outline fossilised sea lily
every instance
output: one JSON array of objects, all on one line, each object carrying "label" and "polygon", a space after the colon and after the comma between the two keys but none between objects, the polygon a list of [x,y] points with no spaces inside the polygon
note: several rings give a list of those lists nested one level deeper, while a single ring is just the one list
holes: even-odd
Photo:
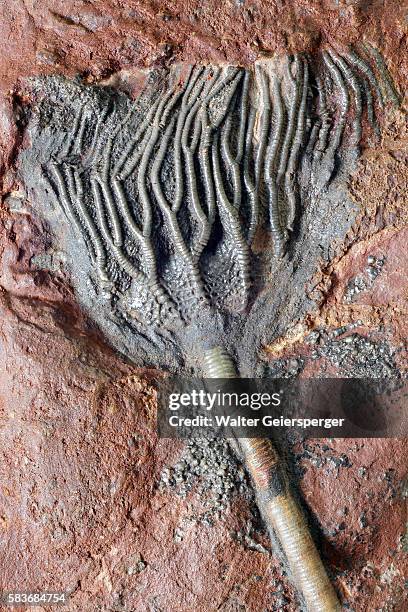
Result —
[{"label": "fossilised sea lily", "polygon": [[[376,105],[382,106],[387,96],[396,105],[398,96],[380,53],[367,45],[365,51],[352,49],[341,55],[332,48],[315,57],[303,55],[259,61],[253,71],[230,66],[176,66],[157,83],[150,83],[136,104],[115,93],[55,79],[34,81],[33,90],[41,94],[39,104],[33,108],[28,127],[32,145],[20,158],[20,175],[60,244],[68,254],[71,279],[81,301],[119,350],[142,362],[171,367],[181,359],[189,366],[204,370],[209,377],[230,378],[238,375],[230,353],[237,352],[240,335],[246,340],[255,327],[265,327],[270,306],[265,298],[270,271],[285,288],[292,311],[299,308],[289,290],[297,268],[308,278],[310,260],[316,259],[320,240],[330,245],[337,232],[333,226],[325,239],[320,225],[313,230],[315,219],[331,218],[331,184],[358,152],[365,115],[373,135],[378,136]],[[266,523],[277,533],[297,584],[309,610],[314,612],[336,610],[339,605],[303,518],[292,497],[277,454],[268,440],[240,440],[241,456],[249,469]],[[276,319],[283,317],[283,308],[274,307]],[[318,208],[308,210],[307,199]],[[347,209],[340,220],[345,223]]]}]

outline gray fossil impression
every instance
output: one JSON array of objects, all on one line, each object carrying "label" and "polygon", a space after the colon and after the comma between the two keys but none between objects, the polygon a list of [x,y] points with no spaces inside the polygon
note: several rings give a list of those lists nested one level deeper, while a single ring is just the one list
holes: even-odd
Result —
[{"label": "gray fossil impression", "polygon": [[86,85],[56,77],[35,79],[30,83],[35,100],[27,116],[30,145],[19,157],[19,173],[34,213],[46,220],[58,249],[66,253],[68,273],[79,300],[114,346],[140,364],[161,366],[172,370],[199,365],[199,349],[210,340],[226,347],[238,360],[247,376],[253,374],[259,344],[282,332],[288,324],[304,314],[312,303],[303,289],[315,272],[318,260],[330,260],[333,242],[343,239],[358,212],[345,191],[345,180],[357,160],[363,125],[368,138],[378,138],[377,110],[388,100],[397,105],[399,98],[380,53],[368,45],[340,54],[331,49],[315,56],[298,55],[257,61],[253,71],[231,66],[177,66],[168,71],[151,71],[145,90],[136,102],[107,87]]}]

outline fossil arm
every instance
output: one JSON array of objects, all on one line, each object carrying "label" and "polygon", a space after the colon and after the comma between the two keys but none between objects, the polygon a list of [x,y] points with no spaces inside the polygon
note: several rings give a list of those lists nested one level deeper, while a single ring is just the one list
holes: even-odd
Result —
[{"label": "fossil arm", "polygon": [[[37,206],[35,213],[43,215],[67,258],[67,268],[80,301],[116,348],[137,362],[178,371],[203,370],[203,353],[208,377],[231,378],[238,376],[230,355],[238,356],[239,371],[252,371],[242,366],[247,354],[258,351],[257,338],[266,327],[285,325],[285,313],[300,315],[299,289],[313,276],[323,248],[329,253],[333,241],[348,230],[352,214],[337,179],[350,160],[356,160],[363,131],[378,137],[376,111],[386,103],[399,104],[399,96],[380,52],[369,45],[341,52],[331,48],[315,57],[300,55],[258,61],[252,71],[231,66],[177,66],[150,84],[135,104],[125,96],[56,79],[41,80],[34,84],[39,102],[28,123],[31,146],[20,157],[20,175]],[[336,610],[338,603],[303,517],[291,494],[277,454],[269,440],[240,440],[241,453],[251,477],[266,523],[278,536],[295,580],[310,612]],[[277,301],[267,301],[274,288]]]}]

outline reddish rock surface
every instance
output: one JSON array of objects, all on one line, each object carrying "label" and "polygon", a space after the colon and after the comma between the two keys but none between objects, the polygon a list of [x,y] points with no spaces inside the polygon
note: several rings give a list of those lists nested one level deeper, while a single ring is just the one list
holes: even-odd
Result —
[{"label": "reddish rock surface", "polygon": [[20,78],[40,74],[83,74],[91,83],[122,69],[144,68],[178,61],[225,62],[247,65],[262,55],[315,49],[329,42],[341,45],[367,39],[381,48],[397,80],[406,78],[408,57],[406,50],[406,10],[403,3],[392,0],[313,0],[265,2],[261,0],[231,0],[221,3],[216,0],[183,2],[174,0],[153,2],[130,0],[119,2],[112,0],[44,0],[38,3],[31,0],[15,0],[9,3],[2,3],[0,19],[0,85],[6,100],[2,102],[2,153],[6,160],[13,153],[15,132],[9,116]]},{"label": "reddish rock surface", "polygon": [[[0,243],[0,590],[71,590],[70,611],[119,610],[181,612],[298,610],[293,591],[276,557],[260,551],[269,544],[248,500],[233,492],[226,510],[209,526],[196,519],[205,511],[204,501],[194,488],[184,500],[171,489],[158,487],[162,467],[175,463],[183,449],[181,443],[158,441],[155,432],[155,400],[151,381],[159,374],[138,371],[111,351],[80,312],[61,274],[41,271],[33,259],[47,250],[47,234],[26,215],[9,212],[12,182],[5,180]],[[366,1],[236,2],[75,2],[22,0],[3,4],[0,23],[1,147],[2,182],[21,145],[18,124],[19,85],[23,77],[40,74],[83,74],[91,83],[122,69],[129,70],[181,60],[251,63],[259,54],[316,48],[329,40],[342,43],[366,37],[381,47],[403,91],[407,73],[406,12],[403,3]],[[298,485],[314,520],[337,590],[354,611],[407,609],[407,443],[399,440],[320,440],[293,447],[294,463],[305,472]],[[380,146],[366,149],[349,189],[362,211],[339,257],[314,282],[321,295],[321,307],[268,350],[271,357],[311,352],[303,338],[315,327],[333,328],[361,318],[363,335],[373,334],[402,349],[407,336],[407,139],[402,113],[387,118],[387,132]],[[387,259],[376,282],[347,305],[342,298],[350,279],[364,273],[367,256],[385,254]],[[254,545],[236,537],[249,520],[254,521]],[[319,366],[318,360],[304,370],[311,375]],[[406,357],[399,351],[400,368],[406,368]],[[184,537],[174,537],[181,524]]]},{"label": "reddish rock surface", "polygon": [[[251,507],[235,493],[228,510],[209,527],[196,519],[204,510],[203,499],[193,491],[184,500],[170,490],[157,488],[162,468],[175,462],[181,451],[180,444],[157,440],[155,433],[155,399],[150,382],[153,373],[138,373],[89,336],[85,336],[77,312],[64,312],[45,302],[2,295],[0,394],[2,398],[0,415],[1,457],[0,526],[1,530],[0,589],[24,588],[73,591],[68,610],[273,610],[277,594],[287,602],[282,609],[297,610],[290,602],[293,594],[277,560],[264,553],[249,549],[234,537],[251,518]],[[404,573],[407,569],[404,534],[406,518],[405,486],[407,443],[395,440],[319,440],[293,449],[305,474],[300,482],[302,492],[324,538],[323,552],[336,576],[335,585],[355,610],[378,609],[391,602],[394,610],[404,610]],[[183,525],[183,539],[177,542],[174,531]],[[265,535],[255,535],[267,546]]]},{"label": "reddish rock surface", "polygon": [[402,3],[396,3],[391,0],[303,0],[296,2],[281,0],[274,2],[232,0],[221,4],[215,0],[203,3],[198,0],[189,2],[128,0],[122,4],[111,0],[45,0],[41,3],[25,0],[4,6],[0,55],[8,60],[2,64],[0,79],[9,87],[13,86],[17,78],[39,72],[45,73],[66,71],[85,73],[97,78],[125,67],[144,66],[171,61],[188,61],[193,57],[198,61],[250,64],[261,54],[290,51],[308,50],[328,41],[347,43],[366,38],[380,45],[386,55],[392,55],[397,69],[407,59],[395,52],[404,48],[406,33],[406,11]]}]

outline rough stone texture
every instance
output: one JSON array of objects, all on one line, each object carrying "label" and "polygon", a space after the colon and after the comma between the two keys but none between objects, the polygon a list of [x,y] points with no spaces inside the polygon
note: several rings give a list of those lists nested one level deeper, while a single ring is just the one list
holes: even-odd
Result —
[{"label": "rough stone texture", "polygon": [[[96,79],[124,67],[149,66],[153,63],[180,60],[189,61],[192,56],[198,61],[211,62],[251,63],[261,54],[269,54],[278,51],[306,51],[326,41],[354,42],[364,36],[381,45],[387,55],[404,46],[405,38],[406,14],[402,3],[371,0],[314,0],[263,2],[233,0],[221,4],[214,0],[203,3],[198,0],[183,3],[172,0],[152,2],[131,0],[121,3],[110,0],[103,2],[95,0],[46,0],[40,3],[27,0],[11,3],[5,7],[1,53],[8,61],[1,71],[1,79],[10,86],[19,77],[38,71],[45,73],[65,71],[85,73]],[[402,55],[394,57],[397,65],[405,61]],[[24,33],[23,38],[18,36],[19,31]]]},{"label": "rough stone texture", "polygon": [[190,2],[164,1],[153,2],[130,0],[119,2],[112,0],[45,0],[39,3],[32,0],[16,0],[2,5],[0,48],[0,82],[6,97],[2,104],[3,155],[7,158],[12,152],[15,133],[9,111],[18,90],[15,85],[21,77],[37,74],[81,74],[91,82],[98,81],[121,69],[131,73],[135,67],[142,68],[193,58],[199,62],[251,64],[257,57],[277,52],[311,50],[330,42],[350,43],[365,38],[378,45],[392,64],[393,73],[399,82],[407,73],[406,34],[406,13],[403,3],[396,3],[392,0],[307,0],[295,1],[278,0],[274,2],[230,0],[221,4],[216,0],[203,3],[199,0]]},{"label": "rough stone texture", "polygon": [[[42,271],[41,260],[47,249],[47,234],[21,210],[11,182],[3,183],[0,285],[0,590],[11,588],[73,590],[68,610],[201,611],[298,611],[294,593],[275,555],[269,555],[269,543],[247,489],[237,482],[228,493],[224,509],[219,512],[210,499],[211,521],[203,520],[210,508],[202,491],[205,473],[191,479],[191,490],[180,496],[180,487],[162,485],[164,470],[179,463],[184,451],[181,444],[157,440],[154,431],[155,405],[152,384],[158,372],[140,372],[113,354],[78,309],[59,269],[59,253],[53,254],[49,272]],[[82,74],[92,83],[122,69],[127,71],[130,90],[138,90],[141,77],[132,70],[182,59],[251,63],[260,53],[308,49],[334,40],[345,42],[365,36],[381,47],[402,90],[407,87],[406,14],[403,3],[343,1],[261,2],[112,2],[15,1],[3,4],[0,23],[1,159],[3,170],[11,167],[21,145],[19,128],[19,78],[29,75],[49,73]],[[292,443],[288,456],[339,593],[352,610],[401,611],[407,609],[407,472],[407,441],[389,440],[308,441]],[[303,376],[322,372],[322,358],[313,359],[306,337],[314,329],[330,331],[348,323],[363,322],[352,332],[392,346],[399,369],[406,370],[407,306],[407,136],[401,113],[386,116],[386,133],[380,145],[365,149],[349,191],[361,208],[361,217],[329,266],[321,269],[306,291],[320,292],[320,308],[292,328],[265,351],[265,361],[304,359]],[[349,302],[343,300],[347,288],[356,277],[366,277],[367,257],[386,257],[380,274]]]}]

